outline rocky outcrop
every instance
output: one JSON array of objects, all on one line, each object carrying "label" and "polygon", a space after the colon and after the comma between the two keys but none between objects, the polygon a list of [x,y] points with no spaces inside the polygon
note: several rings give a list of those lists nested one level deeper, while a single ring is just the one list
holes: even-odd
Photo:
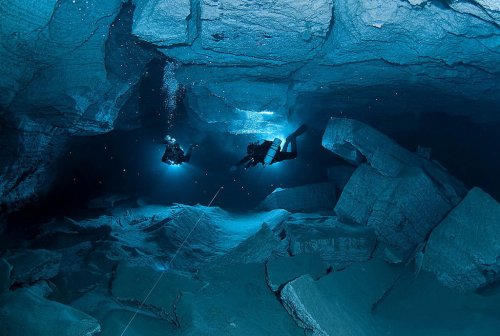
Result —
[{"label": "rocky outcrop", "polygon": [[17,250],[9,251],[3,256],[12,267],[11,278],[13,283],[21,284],[26,283],[33,283],[39,280],[54,278],[58,273],[61,260],[61,254],[59,253],[41,249],[37,250]]},{"label": "rocky outcrop", "polygon": [[[268,123],[275,124],[293,110],[309,114],[310,104],[317,100],[330,105],[323,108],[342,106],[343,101],[328,100],[328,96],[343,89],[379,86],[390,92],[405,91],[405,87],[427,88],[448,94],[490,100],[498,99],[497,64],[500,58],[498,8],[489,1],[461,2],[410,1],[390,2],[380,0],[368,2],[359,0],[283,1],[272,1],[249,3],[237,0],[136,0],[139,10],[135,11],[133,34],[155,45],[163,52],[181,65],[177,72],[178,81],[187,86],[187,97],[190,108],[204,120],[218,126],[222,130],[237,133],[242,124],[253,123],[261,117],[260,112],[274,112],[266,117]],[[251,128],[252,133],[276,132],[262,122],[262,127]],[[348,101],[354,105],[361,97]]]},{"label": "rocky outcrop", "polygon": [[63,150],[67,137],[73,135],[92,135],[110,131],[119,125],[116,121],[122,108],[131,96],[133,89],[138,82],[145,66],[154,55],[140,48],[130,34],[132,7],[119,0],[108,1],[104,3],[59,1],[54,0],[41,3],[36,1],[9,1],[0,3],[0,15],[2,19],[0,26],[0,102],[2,126],[2,142],[0,172],[0,203],[8,209],[18,207],[45,189],[54,177],[46,171],[55,169],[51,165]]},{"label": "rocky outcrop", "polygon": [[[114,209],[113,215],[83,220],[53,220],[35,240],[23,240],[20,256],[32,255],[22,261],[35,283],[11,283],[21,259],[13,260],[14,267],[0,258],[0,334],[61,335],[92,335],[99,332],[103,335],[131,334],[214,335],[315,335],[385,335],[389,333],[419,336],[440,333],[444,330],[451,330],[458,335],[483,334],[493,336],[500,326],[494,314],[499,308],[499,294],[493,291],[486,295],[460,293],[443,286],[429,272],[422,272],[415,278],[413,265],[389,265],[376,252],[371,255],[375,241],[370,229],[357,225],[342,224],[335,217],[316,214],[293,214],[280,210],[263,213],[232,214],[217,208],[178,205],[170,207],[148,205],[127,210]],[[59,273],[44,271],[43,262],[51,253],[60,257]],[[488,251],[493,251],[492,245],[482,239]],[[203,215],[195,230],[192,225]],[[40,274],[51,280],[37,280]],[[192,231],[184,245],[179,244]],[[34,249],[41,246],[52,251]],[[336,263],[344,263],[344,267],[335,267]],[[481,198],[481,204],[489,204]],[[15,254],[11,251],[5,258]]]},{"label": "rocky outcrop", "polygon": [[428,160],[417,155],[400,146],[396,142],[377,130],[363,123],[356,120],[344,118],[330,118],[323,137],[322,144],[325,148],[340,156],[347,161],[357,165],[366,161],[379,173],[384,176],[392,177],[397,176],[405,169],[409,167],[420,167],[428,176],[434,180],[442,191],[455,205],[462,198],[466,191],[464,185],[448,173],[439,163]]},{"label": "rocky outcrop", "polygon": [[281,299],[287,309],[301,326],[315,335],[319,336],[336,335],[378,335],[382,333],[377,324],[372,313],[373,308],[377,303],[393,285],[397,278],[398,272],[382,261],[375,260],[367,263],[353,266],[341,272],[335,272],[316,281],[309,276],[302,276],[288,283],[281,292]]},{"label": "rocky outcrop", "polygon": [[399,256],[396,260],[403,260],[407,257],[406,253],[414,250],[418,244],[424,242],[430,232],[445,216],[454,204],[440,191],[431,178],[418,168],[406,169],[395,177],[387,177],[380,174],[373,168],[367,165],[361,165],[355,172],[346,186],[335,208],[335,212],[342,220],[367,226],[373,229],[379,241],[387,244],[392,253]]},{"label": "rocky outcrop", "polygon": [[52,335],[75,336],[90,336],[98,334],[101,330],[100,326],[96,319],[69,306],[53,301],[47,300],[34,294],[28,289],[22,289],[17,291],[0,295],[0,334],[5,335],[34,335],[47,336]]},{"label": "rocky outcrop", "polygon": [[327,264],[335,270],[340,270],[354,263],[366,261],[371,258],[375,249],[377,243],[376,238],[372,230],[368,228],[344,224],[334,217],[321,216],[314,214],[306,215],[298,214],[294,214],[284,222],[281,234],[287,242],[288,253],[293,256],[297,256],[303,254],[313,254],[318,256]]},{"label": "rocky outcrop", "polygon": [[497,243],[500,239],[500,204],[479,188],[473,188],[467,195],[461,203],[447,215],[445,219],[434,229],[426,245],[423,263],[423,269],[434,273],[440,282],[447,286],[464,290],[475,290],[489,285],[500,279],[500,247]]},{"label": "rocky outcrop", "polygon": [[465,186],[453,177],[439,164],[408,151],[380,132],[356,120],[340,118],[331,118],[323,136],[323,146],[353,164],[359,165],[345,186],[335,207],[335,213],[341,220],[368,226],[374,230],[379,241],[388,246],[387,254],[389,259],[395,262],[404,260],[420,244],[424,242],[430,232],[461,199],[465,193]]},{"label": "rocky outcrop", "polygon": [[304,274],[308,274],[314,279],[319,278],[327,273],[328,269],[328,265],[315,255],[309,254],[303,254],[291,257],[287,256],[284,256],[269,260],[266,264],[266,277],[268,285],[275,292],[279,290],[282,286]]}]

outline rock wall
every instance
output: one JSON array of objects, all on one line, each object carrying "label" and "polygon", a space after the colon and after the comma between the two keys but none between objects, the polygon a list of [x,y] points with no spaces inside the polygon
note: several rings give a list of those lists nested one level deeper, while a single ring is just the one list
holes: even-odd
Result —
[{"label": "rock wall", "polygon": [[0,4],[0,104],[0,118],[2,126],[0,157],[0,204],[10,209],[21,205],[48,186],[54,175],[46,172],[55,168],[50,164],[63,152],[66,138],[73,135],[92,135],[110,131],[118,126],[115,121],[121,109],[131,96],[145,66],[153,57],[153,53],[138,46],[139,41],[130,35],[132,6],[119,0],[101,2],[54,0],[41,1],[9,0]]},{"label": "rock wall", "polygon": [[[311,96],[327,96],[348,88],[381,86],[387,91],[405,91],[405,87],[418,87],[473,99],[499,100],[498,65],[500,58],[499,6],[489,1],[433,1],[333,0],[267,1],[251,2],[239,0],[136,0],[139,10],[135,11],[133,33],[142,39],[154,44],[164,53],[182,65],[177,73],[180,82],[188,86],[187,96],[190,106],[203,120],[216,124],[223,130],[236,133],[244,120],[254,120],[259,118],[258,112],[273,112],[265,122],[284,121],[296,104]],[[264,126],[259,132],[268,131]],[[356,104],[358,97],[350,103]]]}]

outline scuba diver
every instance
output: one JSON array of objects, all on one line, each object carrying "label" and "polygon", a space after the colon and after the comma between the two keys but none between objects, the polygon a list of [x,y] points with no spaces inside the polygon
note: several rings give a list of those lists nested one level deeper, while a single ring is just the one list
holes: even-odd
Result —
[{"label": "scuba diver", "polygon": [[190,145],[186,153],[184,151],[177,142],[176,139],[168,135],[164,139],[163,144],[167,144],[166,145],[165,151],[162,157],[161,161],[169,165],[179,165],[190,160],[193,148],[197,146]]},{"label": "scuba diver", "polygon": [[[265,140],[252,143],[247,146],[247,155],[234,166],[230,167],[232,171],[236,170],[239,166],[245,165],[245,169],[255,166],[260,163],[263,165],[269,165],[286,160],[295,159],[298,155],[296,139],[307,130],[307,125],[303,124],[295,131],[287,137],[282,149],[280,148],[281,140],[277,138],[273,141]],[[288,148],[291,143],[291,151],[288,153]]]}]

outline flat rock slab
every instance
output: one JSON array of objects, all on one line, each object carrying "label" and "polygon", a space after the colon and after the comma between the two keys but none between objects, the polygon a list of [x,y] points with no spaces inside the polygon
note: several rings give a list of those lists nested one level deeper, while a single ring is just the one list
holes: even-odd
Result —
[{"label": "flat rock slab", "polygon": [[490,284],[500,279],[500,204],[479,188],[473,188],[467,195],[461,203],[449,213],[445,219],[438,225],[429,238],[425,251],[423,268],[435,274],[439,281],[448,286],[464,290],[473,290]]},{"label": "flat rock slab", "polygon": [[97,320],[92,317],[69,306],[64,305],[54,301],[50,301],[36,295],[28,289],[21,289],[14,292],[6,293],[0,296],[0,335],[19,335],[42,336],[51,336],[55,335],[66,336],[88,336],[95,335],[100,332],[101,328]]},{"label": "flat rock slab", "polygon": [[336,270],[344,268],[352,263],[366,261],[371,258],[377,242],[374,234],[371,229],[364,227],[349,225],[339,222],[336,217],[328,216],[322,216],[315,214],[293,214],[284,223],[284,231],[288,246],[289,255],[314,254],[320,256],[322,260]]},{"label": "flat rock slab", "polygon": [[179,330],[170,321],[162,320],[140,313],[134,317],[132,323],[127,327],[128,324],[134,315],[134,311],[130,310],[124,310],[117,309],[108,313],[102,320],[102,329],[101,336],[117,336],[122,334],[125,329],[126,329],[124,336],[155,336],[176,335],[180,335]]},{"label": "flat rock slab", "polygon": [[163,273],[163,269],[159,267],[156,269],[151,266],[133,265],[126,262],[120,262],[117,268],[112,284],[111,291],[113,296],[123,302],[132,304],[134,306],[139,306],[147,296],[150,290],[155,286],[154,290],[144,305],[144,308],[160,315],[168,315],[172,313],[173,307],[181,292],[186,291],[197,292],[203,285],[203,283],[188,276],[170,271]]},{"label": "flat rock slab", "polygon": [[58,274],[61,261],[61,254],[56,252],[42,249],[36,250],[14,250],[8,251],[4,257],[9,264],[13,267],[11,275],[13,282],[18,283],[32,283],[42,279],[50,279],[54,277]]},{"label": "flat rock slab", "polygon": [[290,256],[284,256],[269,260],[266,264],[266,277],[269,287],[274,291],[279,290],[281,286],[294,279],[304,275],[310,275],[314,280],[327,273],[328,265],[323,262],[321,258],[315,255],[307,254],[301,254],[301,255],[289,257]]},{"label": "flat rock slab", "polygon": [[277,209],[284,209],[291,212],[314,212],[323,210],[328,211],[332,211],[337,199],[335,185],[331,183],[319,183],[284,189],[279,188],[274,190],[270,195],[268,195],[260,205],[260,208],[268,210]]},{"label": "flat rock slab", "polygon": [[372,310],[396,281],[398,273],[394,267],[379,260],[373,260],[369,262],[354,265],[343,271],[332,273],[316,281],[308,275],[300,277],[288,283],[281,292],[281,298],[286,308],[301,326],[312,331],[311,335],[380,335],[379,329],[373,315]]},{"label": "flat rock slab", "polygon": [[275,295],[266,284],[264,263],[243,264],[239,263],[215,268],[200,272],[200,278],[210,284],[197,293],[183,293],[176,307],[176,314],[183,335],[198,335],[203,336],[216,335],[255,336],[253,335],[272,336],[278,335],[299,336],[305,335],[303,329],[299,328],[277,299]]}]

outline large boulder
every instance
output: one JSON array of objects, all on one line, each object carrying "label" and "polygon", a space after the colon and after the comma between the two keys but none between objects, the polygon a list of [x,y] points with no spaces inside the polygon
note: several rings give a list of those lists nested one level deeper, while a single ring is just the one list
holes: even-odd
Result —
[{"label": "large boulder", "polygon": [[404,259],[407,252],[411,251],[419,244],[423,242],[431,231],[444,217],[454,204],[421,168],[405,168],[396,176],[385,176],[369,165],[363,163],[355,172],[345,187],[335,208],[335,212],[340,219],[349,222],[368,226],[374,230],[379,240],[387,245],[391,251],[391,255],[395,255],[397,259]]},{"label": "large boulder", "polygon": [[334,217],[322,216],[311,214],[294,214],[284,222],[282,236],[284,236],[288,247],[288,253],[293,256],[305,254],[314,254],[318,256],[327,264],[335,270],[342,269],[353,263],[365,261],[371,258],[377,243],[376,238],[372,230],[368,228],[344,224]]},{"label": "large boulder", "polygon": [[21,289],[14,292],[5,293],[0,296],[0,335],[22,335],[45,336],[57,335],[66,336],[90,336],[98,334],[101,328],[97,320],[92,317],[73,308],[53,301],[50,301],[36,295],[28,289]]},{"label": "large boulder", "polygon": [[331,212],[337,199],[335,185],[327,182],[325,183],[312,184],[296,187],[283,189],[279,188],[276,189],[261,202],[260,208],[268,210],[277,209],[284,209],[291,212],[311,212],[324,211]]},{"label": "large boulder", "polygon": [[473,188],[459,205],[449,213],[446,217],[433,231],[426,245],[422,268],[435,274],[438,280],[447,286],[464,290],[474,290],[488,285],[500,279],[500,204],[485,192],[478,188]]},{"label": "large boulder", "polygon": [[322,146],[350,162],[357,165],[366,161],[379,173],[384,176],[393,177],[400,175],[402,171],[409,167],[418,167],[424,171],[428,176],[434,180],[436,184],[449,199],[453,204],[457,204],[465,194],[466,190],[463,184],[452,176],[444,169],[439,165],[431,161],[421,157],[407,150],[385,135],[371,127],[363,123],[356,120],[344,118],[330,118],[327,127],[323,136]]},{"label": "large boulder", "polygon": [[431,231],[462,198],[466,191],[465,186],[437,163],[422,157],[405,149],[388,137],[367,125],[355,120],[343,118],[331,118],[323,136],[323,146],[358,167],[343,190],[334,210],[340,219],[374,228],[379,240],[390,247],[387,254],[392,261],[400,261],[407,257],[407,253],[423,242]]},{"label": "large boulder", "polygon": [[11,275],[12,281],[19,284],[26,283],[32,283],[44,279],[50,279],[54,277],[58,274],[61,261],[62,254],[42,249],[36,250],[10,250],[4,257],[9,264],[13,266]]},{"label": "large boulder", "polygon": [[316,280],[307,275],[299,277],[285,285],[281,292],[281,299],[285,307],[300,325],[307,330],[311,331],[311,335],[319,336],[338,335],[381,335],[380,327],[375,320],[373,313],[374,306],[381,300],[397,279],[398,273],[394,268],[380,260],[373,260],[367,263],[356,264],[341,272],[334,272]]}]

